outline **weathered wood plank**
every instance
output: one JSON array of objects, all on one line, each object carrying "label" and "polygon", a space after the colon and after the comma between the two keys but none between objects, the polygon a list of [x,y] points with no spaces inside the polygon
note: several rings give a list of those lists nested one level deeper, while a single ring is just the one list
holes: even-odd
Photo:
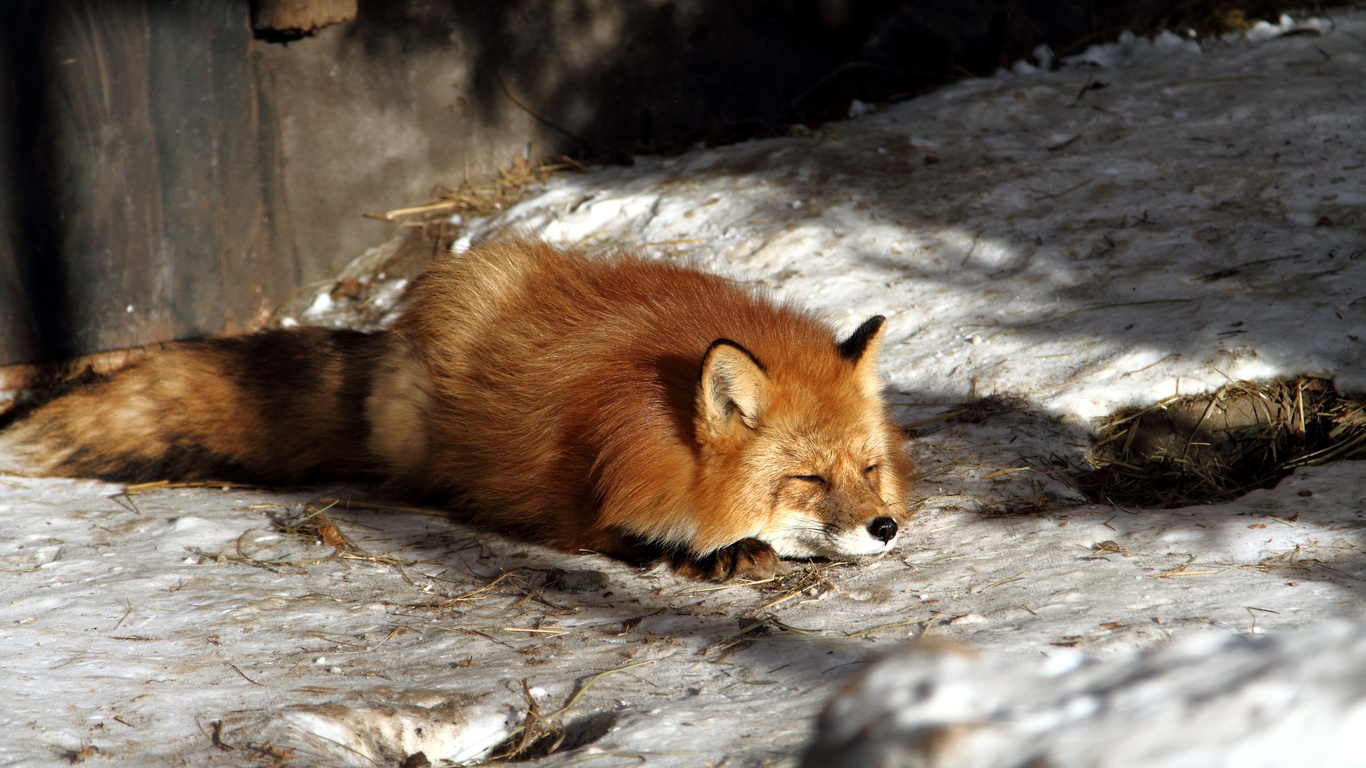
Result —
[{"label": "weathered wood plank", "polygon": [[24,114],[0,116],[0,178],[0,365],[66,357],[172,339],[258,328],[275,304],[299,282],[296,255],[277,249],[269,194],[279,197],[273,123],[262,121],[247,0],[134,0],[113,4],[92,0],[60,0],[31,6],[15,17],[27,36],[8,31],[2,38],[3,98]]},{"label": "weathered wood plank", "polygon": [[51,137],[49,173],[54,205],[62,224],[58,236],[65,290],[61,307],[38,307],[39,312],[60,311],[65,322],[67,348],[58,353],[127,347],[149,339],[170,338],[173,328],[169,315],[166,255],[163,243],[163,211],[156,190],[161,184],[155,130],[151,114],[149,35],[145,6],[138,2],[109,4],[95,0],[69,0],[54,5],[43,52],[45,73],[44,118]]},{"label": "weathered wood plank", "polygon": [[167,273],[167,308],[176,336],[211,334],[222,328],[224,311],[220,271],[216,211],[223,205],[215,178],[223,159],[218,152],[214,81],[216,69],[243,65],[241,61],[219,61],[212,50],[219,20],[206,3],[178,0],[149,6],[149,59],[150,97],[149,108],[157,123],[155,142],[158,162],[157,192],[165,216],[160,260]]},{"label": "weathered wood plank", "polygon": [[157,120],[162,204],[167,212],[165,238],[170,289],[169,300],[176,338],[259,328],[271,306],[271,298],[291,289],[297,280],[297,269],[276,259],[264,194],[274,157],[270,147],[274,133],[259,120],[259,94],[253,64],[251,35],[245,24],[246,5],[215,0],[182,0],[149,5],[152,53],[152,111]]},{"label": "weathered wood plank", "polygon": [[29,174],[23,172],[27,165],[23,158],[32,155],[34,123],[11,106],[21,104],[28,79],[24,76],[34,60],[35,42],[18,33],[18,27],[0,24],[0,364],[9,359],[37,359],[43,348],[42,328],[37,321],[31,288],[37,276],[33,275],[33,252],[41,238],[38,231],[49,229],[40,217],[31,214],[31,196],[40,196]]},{"label": "weathered wood plank", "polygon": [[[215,68],[212,85],[219,162],[216,181],[220,203],[216,216],[219,247],[217,258],[225,308],[222,331],[258,330],[280,302],[302,282],[301,254],[281,246],[279,234],[289,223],[283,192],[283,160],[278,151],[277,119],[270,95],[263,95],[258,66],[259,43],[252,40],[240,13],[215,12],[220,16],[210,50],[215,60],[232,64]],[[214,0],[201,0],[206,6],[215,6]]]}]

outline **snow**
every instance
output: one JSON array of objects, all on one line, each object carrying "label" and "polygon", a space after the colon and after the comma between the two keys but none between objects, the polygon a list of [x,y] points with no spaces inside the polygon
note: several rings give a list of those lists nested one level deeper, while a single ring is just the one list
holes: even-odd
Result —
[{"label": "snow", "polygon": [[1358,767],[1366,743],[1366,631],[1357,626],[1330,623],[1314,633],[1294,633],[1252,643],[1244,638],[1206,634],[1187,637],[1147,653],[1106,661],[1070,659],[1068,664],[973,656],[959,647],[913,645],[878,663],[854,686],[840,693],[822,717],[819,737],[802,764],[808,768],[855,768],[897,765],[966,768],[1043,765],[1071,768],[1143,765],[1158,768],[1275,768],[1288,765]]},{"label": "snow", "polygon": [[[992,726],[960,743],[965,764],[984,764],[1022,738],[1062,767],[1104,744],[1121,764],[1176,754],[1167,764],[1233,764],[1204,757],[1296,733],[1241,714],[1204,731],[1181,721],[1182,713],[1249,712],[1261,694],[1269,709],[1357,734],[1364,681],[1329,670],[1360,668],[1366,481],[1353,463],[1302,469],[1276,486],[1227,503],[1162,511],[1087,504],[1054,471],[1085,457],[1094,420],[1119,408],[1212,389],[1230,380],[1322,374],[1349,392],[1366,392],[1366,247],[1363,243],[1366,13],[1357,11],[1214,41],[1129,37],[1046,68],[1051,52],[1036,52],[1033,62],[814,131],[558,178],[493,220],[470,222],[466,241],[511,224],[563,243],[628,241],[662,258],[683,260],[822,310],[846,332],[874,313],[890,318],[882,369],[900,420],[919,425],[912,447],[925,475],[915,495],[921,509],[894,555],[859,566],[831,566],[804,592],[686,582],[665,571],[549,551],[415,510],[366,508],[371,489],[164,488],[135,491],[92,481],[0,478],[0,570],[0,765],[60,765],[89,757],[136,765],[391,764],[420,749],[433,763],[469,759],[520,723],[530,703],[571,725],[575,754],[592,765],[796,766],[825,702],[884,654],[923,634],[973,648],[979,660],[912,666],[959,698],[895,715],[901,725],[985,717]],[[333,556],[334,548],[276,530],[268,516],[349,499],[326,513],[366,556]],[[939,418],[969,398],[996,393],[1022,398],[1023,407],[977,422]],[[550,568],[603,572],[605,589],[572,593],[545,585]],[[1103,679],[1148,681],[1109,700],[1086,686]],[[1144,721],[1125,721],[1124,696],[1142,697]],[[1267,686],[1238,686],[1246,662]],[[1191,647],[1205,662],[1181,663]]]}]

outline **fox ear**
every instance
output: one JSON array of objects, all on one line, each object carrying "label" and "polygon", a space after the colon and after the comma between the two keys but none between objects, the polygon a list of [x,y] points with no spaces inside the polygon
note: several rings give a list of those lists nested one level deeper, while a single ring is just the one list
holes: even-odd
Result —
[{"label": "fox ear", "polygon": [[878,356],[881,348],[886,318],[878,314],[863,323],[845,340],[837,345],[839,356],[855,364],[855,376],[865,394],[871,397],[880,396],[882,384],[877,374]]},{"label": "fox ear", "polygon": [[765,405],[767,377],[763,367],[743,346],[726,339],[718,339],[712,343],[703,359],[697,393],[697,407],[699,420],[707,425],[713,433],[722,434],[728,430],[733,416],[738,416],[749,429],[757,428]]}]

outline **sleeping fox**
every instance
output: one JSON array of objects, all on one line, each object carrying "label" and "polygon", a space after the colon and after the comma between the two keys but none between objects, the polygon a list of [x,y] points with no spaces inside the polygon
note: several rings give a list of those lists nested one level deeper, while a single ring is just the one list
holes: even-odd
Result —
[{"label": "sleeping fox", "polygon": [[886,413],[876,366],[885,319],[873,316],[842,341],[808,312],[766,300],[723,279],[625,252],[589,254],[559,249],[525,236],[504,236],[443,260],[409,286],[391,328],[373,334],[306,327],[192,342],[157,353],[102,381],[48,403],[0,435],[0,472],[125,480],[204,479],[291,484],[334,478],[376,478],[443,503],[479,522],[573,551],[588,550],[637,561],[663,556],[688,576],[713,579],[770,574],[780,569],[779,558],[871,556],[890,551],[904,522],[909,463],[902,432]]}]

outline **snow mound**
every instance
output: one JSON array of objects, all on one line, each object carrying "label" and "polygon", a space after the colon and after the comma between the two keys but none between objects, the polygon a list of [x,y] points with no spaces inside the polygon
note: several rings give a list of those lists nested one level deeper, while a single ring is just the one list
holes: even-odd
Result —
[{"label": "snow mound", "polygon": [[1359,766],[1366,749],[1366,627],[1329,623],[1311,630],[1260,640],[1217,634],[1196,635],[1153,650],[1103,661],[1075,658],[1027,661],[976,655],[950,644],[916,643],[873,666],[827,707],[803,765],[809,768],[861,768],[868,766],[999,768],[1046,765],[1052,768],[1100,768],[1141,765],[1150,768],[1278,768],[1289,765],[1312,765],[1324,768]]}]

